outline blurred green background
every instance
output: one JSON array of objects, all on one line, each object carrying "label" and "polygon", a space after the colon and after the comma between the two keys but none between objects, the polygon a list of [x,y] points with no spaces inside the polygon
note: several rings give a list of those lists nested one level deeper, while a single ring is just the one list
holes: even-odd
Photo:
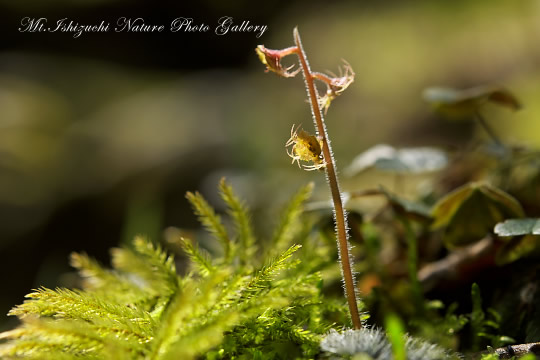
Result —
[{"label": "blurred green background", "polygon": [[[336,72],[343,58],[348,61],[356,72],[356,82],[329,108],[327,124],[339,168],[345,168],[357,154],[378,143],[405,146],[427,145],[453,150],[484,134],[473,123],[444,121],[421,98],[422,89],[435,85],[463,88],[487,84],[502,85],[512,90],[526,107],[515,114],[505,109],[488,109],[487,118],[505,141],[540,147],[540,101],[540,2],[536,0],[506,1],[356,1],[332,3],[320,1],[222,2],[208,0],[196,3],[156,4],[141,1],[99,0],[0,1],[0,245],[1,296],[0,301],[0,329],[14,324],[5,315],[32,287],[70,285],[69,252],[85,251],[106,263],[110,247],[126,242],[139,232],[160,240],[163,230],[171,225],[195,232],[198,226],[183,195],[187,190],[199,190],[219,209],[215,185],[225,175],[255,211],[261,233],[271,226],[276,210],[299,185],[311,181],[317,182],[316,198],[327,197],[323,174],[303,172],[291,165],[284,148],[292,125],[302,123],[306,129],[312,129],[302,78],[286,79],[265,73],[254,52],[257,43],[275,49],[293,45],[292,29],[298,25],[313,70]],[[132,34],[126,33],[85,33],[75,39],[68,33],[19,33],[22,17],[45,17],[51,22],[66,17],[82,24],[116,21],[120,17],[142,17],[151,24],[169,24],[176,17],[190,17],[214,27],[221,16],[233,16],[234,21],[268,25],[268,29],[260,39],[250,32],[224,35],[183,33]],[[362,180],[342,179],[346,190],[363,188]]]}]

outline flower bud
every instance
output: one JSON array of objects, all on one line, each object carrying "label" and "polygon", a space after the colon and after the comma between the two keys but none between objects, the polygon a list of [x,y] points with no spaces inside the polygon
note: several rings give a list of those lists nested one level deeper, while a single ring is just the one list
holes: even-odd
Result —
[{"label": "flower bud", "polygon": [[279,75],[287,78],[290,77],[294,77],[300,70],[300,69],[290,72],[294,65],[284,68],[281,63],[281,59],[286,56],[297,52],[297,47],[292,47],[280,50],[274,50],[265,48],[264,45],[258,45],[255,50],[261,61],[266,67],[266,72],[270,71],[274,72]]}]

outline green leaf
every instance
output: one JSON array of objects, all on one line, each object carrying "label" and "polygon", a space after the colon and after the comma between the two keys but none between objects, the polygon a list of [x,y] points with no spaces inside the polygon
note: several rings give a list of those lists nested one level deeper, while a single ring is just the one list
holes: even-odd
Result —
[{"label": "green leaf", "polygon": [[498,337],[497,340],[501,345],[515,344],[516,342],[516,340],[511,337],[502,335],[503,336]]},{"label": "green leaf", "polygon": [[393,359],[398,360],[406,360],[407,357],[405,345],[404,328],[403,324],[400,318],[393,314],[389,314],[385,320],[386,329],[388,338],[392,346]]},{"label": "green leaf", "polygon": [[398,213],[412,220],[419,220],[423,221],[431,219],[431,209],[426,205],[422,203],[416,202],[411,201],[398,196],[390,192],[381,186],[380,188],[381,192],[385,195],[388,201],[394,210]]},{"label": "green leaf", "polygon": [[397,149],[391,146],[384,144],[379,144],[369,149],[357,156],[345,171],[348,176],[353,176],[369,168],[374,167],[381,170],[402,173],[420,173],[440,170],[446,166],[448,162],[446,154],[442,151],[435,148],[425,147]]},{"label": "green leaf", "polygon": [[505,237],[509,236],[530,235],[540,235],[540,218],[525,218],[523,219],[509,219],[497,224],[494,229],[495,234]]},{"label": "green leaf", "polygon": [[525,355],[520,357],[519,359],[522,360],[536,360],[537,358],[537,356],[533,353],[528,353],[530,354],[525,354]]},{"label": "green leaf", "polygon": [[498,354],[494,353],[489,353],[487,354],[482,354],[480,360],[499,360],[500,358]]},{"label": "green leaf", "polygon": [[443,151],[434,148],[424,147],[420,147],[418,148],[408,148],[398,149],[394,157],[386,159],[384,158],[378,159],[375,164],[375,167],[382,170],[411,173],[420,173],[440,170],[446,166],[448,161],[446,155]]},{"label": "green leaf", "polygon": [[510,195],[499,189],[483,183],[468,183],[448,194],[436,203],[431,211],[435,222],[431,225],[433,229],[445,228],[444,241],[448,247],[465,245],[479,240],[492,231],[495,224],[508,218],[523,217],[524,213],[522,208],[518,201]]},{"label": "green leaf", "polygon": [[423,93],[423,98],[434,105],[438,109],[450,115],[459,115],[464,116],[471,115],[478,111],[481,106],[488,102],[506,107],[512,110],[517,110],[521,108],[521,105],[517,98],[509,91],[500,87],[486,86],[483,86],[460,90],[450,88],[434,87],[425,89]]},{"label": "green leaf", "polygon": [[523,257],[533,254],[538,253],[540,249],[540,240],[537,236],[529,235],[522,236],[524,237],[515,238],[506,243],[500,248],[498,250],[495,256],[495,261],[498,265],[502,265],[510,263],[515,261]]}]

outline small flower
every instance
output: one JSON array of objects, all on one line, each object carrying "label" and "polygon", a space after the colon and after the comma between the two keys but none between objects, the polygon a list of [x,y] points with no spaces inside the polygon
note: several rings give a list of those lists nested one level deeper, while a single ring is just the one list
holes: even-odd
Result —
[{"label": "small flower", "polygon": [[258,45],[255,50],[260,60],[266,67],[266,72],[270,71],[274,72],[279,75],[285,77],[292,77],[296,76],[301,69],[298,69],[292,72],[288,72],[295,66],[293,65],[284,69],[281,63],[281,59],[286,56],[297,52],[299,48],[295,47],[290,47],[285,49],[279,50],[274,50],[265,48],[264,45]]},{"label": "small flower", "polygon": [[326,165],[322,152],[322,140],[316,136],[308,133],[302,129],[300,129],[300,124],[294,131],[294,124],[291,129],[291,136],[285,145],[287,148],[292,145],[291,151],[287,150],[287,154],[293,159],[292,163],[297,162],[299,167],[302,168],[300,161],[313,162],[313,165],[303,165],[303,168],[308,171],[317,170],[325,167]]},{"label": "small flower", "polygon": [[327,90],[324,96],[319,98],[319,104],[326,114],[330,105],[333,100],[348,88],[350,84],[354,81],[355,74],[351,66],[344,60],[345,65],[340,70],[340,76],[336,76],[335,74],[331,74],[332,77],[319,73],[314,73],[314,78],[324,82],[327,86]]}]

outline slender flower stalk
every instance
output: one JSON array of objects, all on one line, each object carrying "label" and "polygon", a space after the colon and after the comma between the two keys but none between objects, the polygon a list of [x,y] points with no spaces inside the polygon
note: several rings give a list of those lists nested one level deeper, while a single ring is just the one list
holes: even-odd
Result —
[{"label": "slender flower stalk", "polygon": [[340,192],[335,163],[324,120],[319,104],[317,91],[313,74],[310,69],[301,41],[297,28],[295,28],[294,33],[295,43],[299,50],[298,54],[307,89],[314,121],[318,134],[321,138],[323,155],[326,163],[325,170],[328,183],[330,187],[332,199],[334,204],[334,214],[339,251],[342,268],[342,274],[345,287],[345,291],[354,328],[359,329],[362,327],[359,315],[356,296],[354,277],[352,271],[352,263],[350,258],[347,228],[347,219]]},{"label": "slender flower stalk", "polygon": [[[334,206],[334,218],[336,226],[336,233],[343,280],[353,326],[356,330],[362,327],[358,309],[355,287],[355,282],[352,270],[352,262],[350,256],[347,228],[348,228],[346,214],[340,192],[336,168],[323,116],[322,109],[326,112],[331,102],[347,88],[354,80],[354,73],[349,64],[346,63],[341,77],[327,75],[311,71],[303,48],[297,28],[293,31],[296,46],[280,50],[272,50],[260,45],[256,48],[256,52],[267,69],[283,77],[293,77],[301,70],[304,77],[313,119],[318,136],[311,135],[301,129],[291,130],[291,137],[287,142],[286,146],[293,146],[289,154],[300,166],[300,161],[311,162],[315,165],[303,166],[305,170],[325,169],[327,181],[329,185]],[[281,63],[282,57],[295,54],[299,57],[300,68],[291,72],[292,67],[284,68]],[[326,95],[320,97],[315,84],[315,80],[325,83],[327,87]]]}]

